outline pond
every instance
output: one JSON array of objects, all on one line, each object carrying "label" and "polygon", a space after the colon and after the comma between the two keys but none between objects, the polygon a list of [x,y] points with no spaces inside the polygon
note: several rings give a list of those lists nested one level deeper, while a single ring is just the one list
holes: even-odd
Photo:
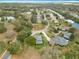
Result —
[{"label": "pond", "polygon": [[72,23],[72,27],[77,28],[75,29],[79,29],[79,24],[77,23]]},{"label": "pond", "polygon": [[77,29],[79,29],[79,23],[77,23],[69,19],[68,20],[64,20],[72,24],[72,28],[73,27]]}]

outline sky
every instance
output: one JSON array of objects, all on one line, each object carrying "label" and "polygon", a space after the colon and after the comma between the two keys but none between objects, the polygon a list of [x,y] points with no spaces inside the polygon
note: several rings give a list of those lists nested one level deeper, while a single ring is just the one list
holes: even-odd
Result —
[{"label": "sky", "polygon": [[52,2],[78,2],[79,0],[0,0],[0,4],[2,2],[17,2],[30,3],[42,3],[45,2],[43,3],[47,2],[45,3]]}]

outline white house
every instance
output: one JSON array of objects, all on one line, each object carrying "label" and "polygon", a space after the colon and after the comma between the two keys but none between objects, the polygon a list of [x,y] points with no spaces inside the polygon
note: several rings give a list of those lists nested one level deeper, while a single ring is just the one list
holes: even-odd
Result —
[{"label": "white house", "polygon": [[15,17],[11,16],[4,16],[4,20],[5,19],[8,21],[15,21]]}]

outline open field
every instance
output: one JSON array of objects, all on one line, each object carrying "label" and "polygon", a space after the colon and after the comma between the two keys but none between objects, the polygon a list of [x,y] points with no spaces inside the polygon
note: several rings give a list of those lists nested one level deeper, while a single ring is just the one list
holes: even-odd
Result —
[{"label": "open field", "polygon": [[36,49],[29,47],[31,48],[26,49],[26,52],[25,50],[22,54],[18,55],[13,55],[11,59],[42,59],[42,58]]}]

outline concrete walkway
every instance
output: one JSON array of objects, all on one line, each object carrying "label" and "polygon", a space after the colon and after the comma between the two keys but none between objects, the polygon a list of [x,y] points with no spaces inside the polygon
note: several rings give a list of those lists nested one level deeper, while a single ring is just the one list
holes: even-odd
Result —
[{"label": "concrete walkway", "polygon": [[45,30],[41,30],[37,31],[32,31],[31,37],[32,36],[36,34],[39,33],[45,34],[43,35],[46,37],[47,41],[50,41],[50,39],[46,34],[44,31]]},{"label": "concrete walkway", "polygon": [[44,31],[42,32],[47,39],[47,41],[50,41],[52,39],[48,37]]}]

